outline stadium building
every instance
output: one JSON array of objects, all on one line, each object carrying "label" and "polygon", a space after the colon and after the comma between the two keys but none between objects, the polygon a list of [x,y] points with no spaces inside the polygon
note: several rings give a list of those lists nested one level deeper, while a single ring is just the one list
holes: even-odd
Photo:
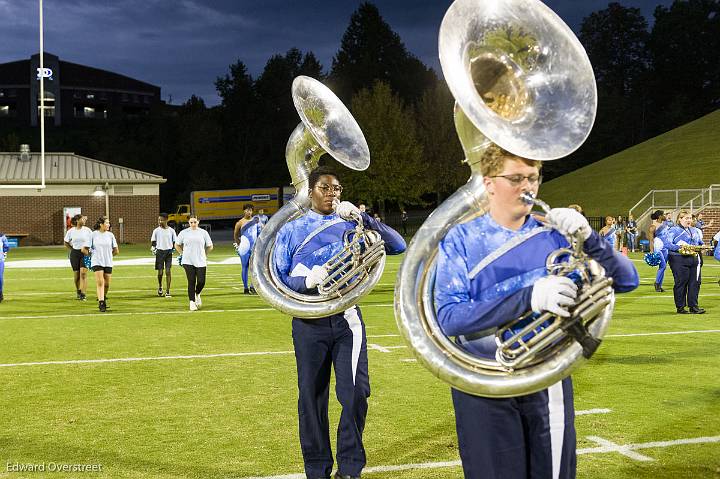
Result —
[{"label": "stadium building", "polygon": [[[120,74],[61,60],[55,55],[44,52],[44,80],[46,125],[60,125],[83,124],[111,119],[145,115],[161,104],[161,92],[159,87]],[[0,64],[0,124],[23,126],[38,126],[40,108],[39,53],[29,59]]]},{"label": "stadium building", "polygon": [[73,153],[45,153],[45,168],[46,188],[13,188],[20,185],[37,185],[41,183],[40,154],[25,149],[20,153],[0,153],[0,231],[19,239],[21,245],[61,244],[71,216],[77,213],[86,214],[90,228],[99,216],[108,214],[112,225],[112,229],[119,242],[134,243],[149,242],[151,231],[156,227],[159,210],[159,185],[167,181],[160,176],[80,156]]}]

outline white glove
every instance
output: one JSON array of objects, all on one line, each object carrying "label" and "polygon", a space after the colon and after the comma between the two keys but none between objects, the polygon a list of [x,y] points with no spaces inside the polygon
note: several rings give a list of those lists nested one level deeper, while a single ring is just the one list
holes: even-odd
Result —
[{"label": "white glove", "polygon": [[335,208],[336,213],[342,218],[346,220],[353,220],[353,214],[360,217],[360,210],[354,205],[348,201],[341,201]]},{"label": "white glove", "polygon": [[531,299],[531,307],[534,312],[539,313],[547,311],[562,317],[569,317],[568,306],[572,305],[577,295],[577,286],[572,280],[564,276],[549,275],[538,280],[534,284]]},{"label": "white glove", "polygon": [[151,250],[150,248],[152,254],[155,255],[156,255],[157,251],[157,248],[155,246],[151,246]]},{"label": "white glove", "polygon": [[250,243],[247,237],[243,236],[241,236],[239,244],[234,242],[234,246],[238,255],[242,256],[247,254],[250,250]]},{"label": "white glove", "polygon": [[322,266],[315,265],[306,277],[305,282],[307,289],[313,289],[322,281],[328,276],[327,270]]},{"label": "white glove", "polygon": [[546,216],[546,220],[559,230],[561,233],[572,236],[579,232],[582,239],[586,240],[590,237],[592,230],[586,218],[581,214],[575,210],[568,208],[553,208]]}]

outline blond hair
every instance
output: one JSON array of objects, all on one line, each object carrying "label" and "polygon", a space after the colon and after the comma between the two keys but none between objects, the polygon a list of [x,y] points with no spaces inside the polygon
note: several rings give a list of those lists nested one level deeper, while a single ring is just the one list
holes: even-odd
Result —
[{"label": "blond hair", "polygon": [[686,210],[680,210],[677,215],[676,220],[677,223],[679,221],[681,217],[688,216],[690,216],[692,219],[692,215],[690,211]]},{"label": "blond hair", "polygon": [[542,162],[538,160],[532,160],[523,158],[505,150],[497,145],[493,143],[484,152],[480,162],[480,169],[481,173],[484,177],[488,177],[496,175],[502,171],[505,165],[506,160],[511,159],[515,159],[523,162],[530,166],[536,167],[540,171],[542,167]]}]

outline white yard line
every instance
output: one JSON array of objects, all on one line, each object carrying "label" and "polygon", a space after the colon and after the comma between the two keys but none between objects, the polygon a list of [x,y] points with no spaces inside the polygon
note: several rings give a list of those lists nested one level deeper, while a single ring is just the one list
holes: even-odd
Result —
[{"label": "white yard line", "polygon": [[720,333],[720,330],[691,330],[689,331],[677,331],[665,332],[643,333],[617,334],[613,334],[607,335],[604,337],[626,337],[647,336],[670,335],[690,334],[701,333]]},{"label": "white yard line", "polygon": [[[705,437],[656,442],[651,442],[625,445],[621,446],[605,441],[611,445],[577,450],[577,455],[592,454],[598,454],[614,452],[620,452],[626,455],[635,453],[630,452],[637,449],[672,447],[677,445],[715,443],[720,442],[720,436]],[[461,463],[458,459],[453,461],[418,463],[396,465],[376,466],[365,468],[363,474],[383,473],[388,472],[421,469],[435,469],[453,467],[461,467]],[[243,477],[238,479],[305,479],[305,474],[299,473],[290,474],[267,476],[259,476]],[[653,460],[637,453],[639,457],[647,458],[643,460]]]},{"label": "white yard line", "polygon": [[[169,311],[165,310],[161,311],[129,312],[116,312],[75,314],[43,315],[14,316],[0,317],[0,321],[4,320],[27,319],[52,319],[75,318],[96,318],[108,316],[158,315],[162,314],[166,315],[168,314],[179,315],[190,314],[201,317],[203,313],[249,312],[276,311],[276,309],[268,307],[262,307],[260,308],[228,309],[208,310],[204,310],[193,312],[185,310],[179,311]],[[361,305],[362,309],[376,307],[392,307],[393,303],[376,303],[374,304],[367,304]],[[174,297],[182,297],[183,293],[177,289]]]},{"label": "white yard line", "polygon": [[617,452],[631,459],[643,462],[652,462],[653,459],[633,451],[627,446],[622,446],[597,436],[587,436],[586,438],[600,445],[602,449],[602,452]]},{"label": "white yard line", "polygon": [[612,412],[612,410],[611,409],[603,408],[597,408],[595,409],[583,410],[579,410],[575,412],[576,417],[577,416],[585,415],[598,414],[606,414]]}]

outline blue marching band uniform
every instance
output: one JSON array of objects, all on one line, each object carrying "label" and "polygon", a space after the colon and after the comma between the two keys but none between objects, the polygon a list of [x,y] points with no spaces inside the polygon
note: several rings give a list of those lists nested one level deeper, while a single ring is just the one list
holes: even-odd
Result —
[{"label": "blue marching band uniform", "polygon": [[655,253],[659,253],[659,268],[656,277],[655,283],[656,289],[662,289],[662,284],[664,280],[664,275],[667,267],[668,255],[668,250],[663,239],[663,238],[670,228],[667,222],[664,222],[655,229],[655,237],[653,240],[653,249]]},{"label": "blue marching band uniform", "polygon": [[5,259],[8,252],[10,248],[9,243],[4,233],[0,233],[0,303],[4,298],[3,293],[4,277]]},{"label": "blue marching band uniform", "polygon": [[[338,473],[358,477],[366,462],[362,437],[367,411],[367,399],[370,394],[365,326],[359,306],[355,306],[344,312],[318,319],[292,318],[292,334],[297,366],[299,394],[298,406],[300,442],[307,478],[325,478],[330,476],[333,465],[332,449],[330,443],[328,417],[328,401],[331,366],[334,365],[336,380],[336,394],[342,408],[337,437],[337,451]],[[343,249],[343,235],[347,230],[355,228],[356,223],[340,218],[337,214],[323,215],[311,210],[299,218],[284,225],[277,234],[273,261],[280,279],[290,288],[299,293],[317,294],[317,288],[307,289],[305,279],[314,266],[320,266]],[[404,239],[390,227],[362,213],[363,222],[366,228],[379,232],[384,241],[387,254],[401,254],[406,248]]]},{"label": "blue marching band uniform", "polygon": [[[499,226],[488,213],[466,223],[454,226],[440,244],[435,285],[435,298],[439,324],[446,335],[456,337],[456,341],[471,353],[492,358],[495,352],[494,330],[530,310],[534,282],[547,274],[545,264],[547,256],[556,249],[568,246],[567,239],[557,231],[544,226],[530,215],[518,232]],[[524,479],[528,477],[575,478],[576,461],[573,395],[571,379],[567,378],[547,389],[523,396],[502,399],[478,397],[453,389],[452,393],[461,458],[466,479]],[[584,251],[604,267],[617,293],[634,290],[639,284],[637,271],[629,260],[616,252],[611,244],[593,232],[584,244]]]},{"label": "blue marching band uniform", "polygon": [[685,228],[678,225],[670,228],[662,238],[665,247],[668,251],[669,262],[675,283],[673,289],[675,306],[679,312],[684,312],[684,308],[688,306],[691,312],[705,312],[698,306],[698,299],[701,281],[701,269],[702,263],[698,254],[688,255],[681,255],[678,250],[683,243],[696,246],[704,244],[702,231],[694,227]]},{"label": "blue marching band uniform", "polygon": [[260,216],[256,215],[241,228],[240,235],[240,242],[237,247],[237,252],[241,260],[242,270],[242,279],[244,287],[246,291],[251,287],[248,277],[250,257],[255,243],[259,235],[260,230],[262,227]]}]

